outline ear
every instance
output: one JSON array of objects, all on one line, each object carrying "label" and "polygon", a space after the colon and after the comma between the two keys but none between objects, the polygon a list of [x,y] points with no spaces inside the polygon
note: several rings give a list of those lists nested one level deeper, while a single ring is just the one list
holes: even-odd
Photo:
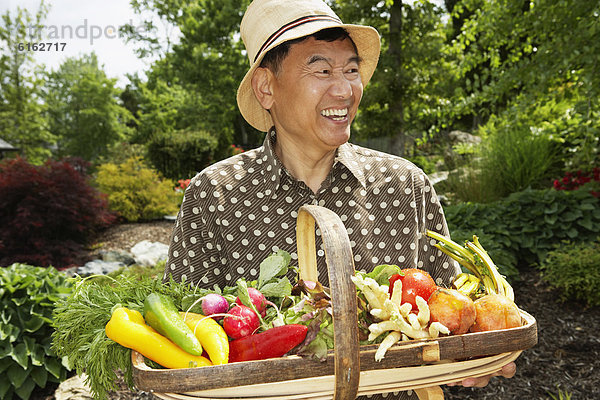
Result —
[{"label": "ear", "polygon": [[272,86],[275,78],[273,73],[267,68],[260,68],[260,67],[255,70],[251,80],[252,88],[257,99],[264,109],[269,110],[272,106],[274,101],[273,97],[273,93]]}]

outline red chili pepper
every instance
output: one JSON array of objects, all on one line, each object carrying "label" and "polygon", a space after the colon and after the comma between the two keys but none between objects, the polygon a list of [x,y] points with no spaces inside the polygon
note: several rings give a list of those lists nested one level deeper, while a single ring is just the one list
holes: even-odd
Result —
[{"label": "red chili pepper", "polygon": [[297,324],[291,324],[272,328],[260,333],[247,336],[230,342],[229,351],[229,363],[234,362],[256,360],[260,360],[270,358],[280,357],[304,341],[307,334],[308,326]]}]

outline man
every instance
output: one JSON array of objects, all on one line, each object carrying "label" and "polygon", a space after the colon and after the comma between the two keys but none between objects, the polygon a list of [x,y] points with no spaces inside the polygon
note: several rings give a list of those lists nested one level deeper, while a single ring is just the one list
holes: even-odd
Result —
[{"label": "man", "polygon": [[[206,287],[232,285],[241,277],[257,279],[259,262],[278,249],[286,250],[296,259],[295,227],[298,208],[305,204],[317,204],[337,212],[349,232],[356,270],[370,270],[380,263],[427,269],[439,285],[448,284],[459,271],[458,266],[435,248],[423,233],[429,229],[448,235],[443,212],[432,185],[422,171],[404,159],[349,144],[351,122],[355,117],[363,92],[376,67],[380,49],[379,34],[371,27],[344,24],[322,0],[255,0],[248,8],[241,22],[241,34],[252,66],[240,84],[237,99],[241,113],[252,126],[267,133],[263,146],[219,162],[199,173],[188,186],[173,233],[165,275]],[[317,244],[319,280],[327,283],[327,271],[323,249]],[[465,383],[473,385],[486,385],[489,376]],[[503,375],[515,374],[511,366]]]}]

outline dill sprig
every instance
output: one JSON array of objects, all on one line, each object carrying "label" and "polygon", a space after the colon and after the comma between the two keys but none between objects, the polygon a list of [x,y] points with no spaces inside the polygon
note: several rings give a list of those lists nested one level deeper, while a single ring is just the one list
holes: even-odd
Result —
[{"label": "dill sprig", "polygon": [[152,292],[158,292],[172,297],[177,307],[181,307],[181,301],[184,296],[193,294],[195,290],[184,282],[180,283],[173,281],[164,284],[157,278],[124,273],[114,278],[102,275],[84,278],[78,277],[74,278],[75,288],[72,294],[57,303],[54,310],[54,328],[52,348],[59,357],[64,357],[71,368],[75,369],[76,373],[81,376],[85,374],[85,383],[88,384],[95,399],[103,400],[108,398],[108,393],[116,389],[120,378],[118,372],[123,374],[125,382],[130,389],[134,389],[131,358],[131,351],[108,338],[105,333],[105,326],[110,319],[113,308],[119,305],[142,312],[144,299]]}]

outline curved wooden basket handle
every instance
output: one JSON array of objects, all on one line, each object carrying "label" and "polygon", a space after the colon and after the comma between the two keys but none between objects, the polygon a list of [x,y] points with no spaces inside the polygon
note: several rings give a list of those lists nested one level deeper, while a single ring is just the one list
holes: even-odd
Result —
[{"label": "curved wooden basket handle", "polygon": [[301,279],[317,282],[318,278],[315,239],[315,221],[320,230],[324,248],[329,277],[329,285],[333,308],[335,377],[334,400],[347,400],[356,398],[358,391],[360,375],[360,363],[356,288],[350,278],[354,275],[354,265],[350,242],[347,232],[340,218],[332,211],[324,207],[312,205],[306,205],[299,208],[297,220],[297,243],[298,261]]}]

